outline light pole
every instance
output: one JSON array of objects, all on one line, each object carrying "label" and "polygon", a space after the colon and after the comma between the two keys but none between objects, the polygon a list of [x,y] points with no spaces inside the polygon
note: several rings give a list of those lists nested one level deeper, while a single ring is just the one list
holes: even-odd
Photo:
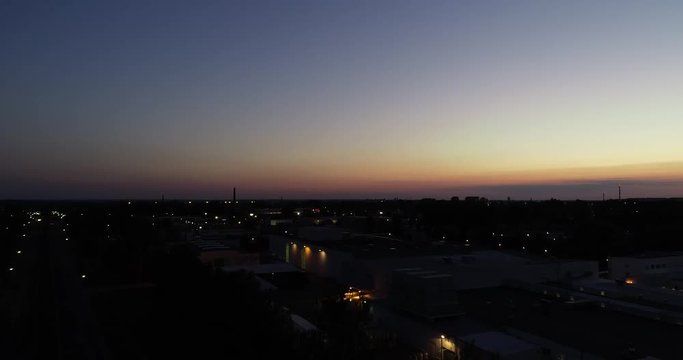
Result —
[{"label": "light pole", "polygon": [[441,360],[445,359],[444,358],[443,347],[443,340],[445,339],[445,335],[441,335],[440,338],[440,354]]}]

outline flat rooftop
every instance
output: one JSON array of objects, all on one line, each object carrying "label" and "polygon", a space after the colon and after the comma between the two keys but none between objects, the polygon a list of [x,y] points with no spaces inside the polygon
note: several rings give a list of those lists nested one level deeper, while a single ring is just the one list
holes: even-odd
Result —
[{"label": "flat rooftop", "polygon": [[635,348],[638,357],[653,356],[665,359],[676,359],[683,358],[683,344],[680,340],[683,336],[683,326],[656,321],[608,310],[589,304],[578,307],[568,305],[561,301],[548,300],[542,295],[516,289],[499,287],[458,291],[459,300],[466,313],[465,317],[470,317],[496,328],[515,329],[542,337],[563,345],[589,353],[609,358],[617,358],[630,347]]},{"label": "flat rooftop", "polygon": [[473,334],[461,337],[461,340],[472,343],[479,348],[489,352],[504,355],[511,355],[535,350],[539,347],[532,344],[507,334],[496,331],[490,331],[481,333]]},{"label": "flat rooftop", "polygon": [[654,259],[659,258],[674,257],[683,256],[683,252],[673,252],[653,251],[649,251],[640,254],[629,256],[616,256],[613,258],[622,258],[645,259]]},{"label": "flat rooftop", "polygon": [[270,264],[257,264],[249,265],[227,266],[222,268],[223,271],[229,272],[240,271],[244,271],[251,272],[255,274],[264,274],[281,273],[302,272],[302,270],[293,265],[286,263],[272,263]]},{"label": "flat rooftop", "polygon": [[358,258],[375,258],[398,257],[454,254],[463,253],[455,246],[446,244],[442,245],[437,245],[421,243],[416,243],[405,241],[388,236],[369,234],[352,234],[343,239],[335,241],[306,241],[328,248],[351,253]]}]

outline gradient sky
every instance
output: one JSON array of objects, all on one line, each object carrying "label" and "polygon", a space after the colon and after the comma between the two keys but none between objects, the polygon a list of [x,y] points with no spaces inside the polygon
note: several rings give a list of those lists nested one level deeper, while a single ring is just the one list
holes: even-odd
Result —
[{"label": "gradient sky", "polygon": [[479,195],[495,198],[585,198],[616,197],[617,185],[623,185],[625,196],[683,196],[683,1],[399,1],[257,1],[125,1],[0,0],[0,198],[153,198],[228,197],[234,185],[244,197],[269,198],[441,197]]}]

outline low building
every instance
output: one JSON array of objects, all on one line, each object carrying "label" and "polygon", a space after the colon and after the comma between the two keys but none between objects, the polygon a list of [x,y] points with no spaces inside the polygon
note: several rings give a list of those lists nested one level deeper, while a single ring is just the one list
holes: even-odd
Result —
[{"label": "low building", "polygon": [[[429,247],[384,236],[364,235],[349,235],[340,240],[318,241],[307,241],[297,238],[273,235],[269,239],[269,246],[272,253],[284,261],[321,276],[333,278],[340,283],[372,291],[377,299],[384,299],[401,294],[404,287],[409,287],[414,291],[431,292],[434,286],[442,286],[447,292],[460,290],[501,286],[507,279],[531,283],[556,282],[568,282],[589,278],[596,278],[598,273],[598,263],[593,261],[568,261],[526,256],[521,254],[498,251],[480,251],[462,254],[450,246]],[[449,294],[444,295],[444,304],[439,305],[444,311],[435,311],[436,303],[430,304],[422,301],[425,309],[418,309],[414,306],[423,300],[406,298],[406,310],[430,317],[450,314],[453,303],[458,302]],[[399,277],[397,284],[393,281],[396,273]],[[412,272],[400,269],[421,269]]]},{"label": "low building", "polygon": [[217,268],[226,266],[249,265],[258,264],[260,261],[260,257],[258,253],[250,253],[241,251],[230,246],[224,245],[222,242],[210,240],[201,240],[190,242],[197,251],[197,258],[203,263]]},{"label": "low building", "polygon": [[672,253],[653,252],[641,254],[637,256],[623,257],[610,257],[608,261],[609,277],[614,280],[651,283],[652,285],[659,286],[665,285],[666,281],[671,278],[683,277],[683,253]]},{"label": "low building", "polygon": [[459,315],[461,311],[458,306],[457,295],[457,288],[452,275],[419,268],[395,269],[392,274],[392,284],[388,298],[394,308],[425,318],[432,319]]}]

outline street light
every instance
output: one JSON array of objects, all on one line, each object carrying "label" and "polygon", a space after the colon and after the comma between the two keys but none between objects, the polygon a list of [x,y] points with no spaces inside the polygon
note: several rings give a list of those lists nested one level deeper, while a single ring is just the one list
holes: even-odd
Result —
[{"label": "street light", "polygon": [[445,339],[445,335],[442,334],[440,337],[441,344],[440,348],[441,360],[445,359],[444,358],[443,347],[443,340]]}]

